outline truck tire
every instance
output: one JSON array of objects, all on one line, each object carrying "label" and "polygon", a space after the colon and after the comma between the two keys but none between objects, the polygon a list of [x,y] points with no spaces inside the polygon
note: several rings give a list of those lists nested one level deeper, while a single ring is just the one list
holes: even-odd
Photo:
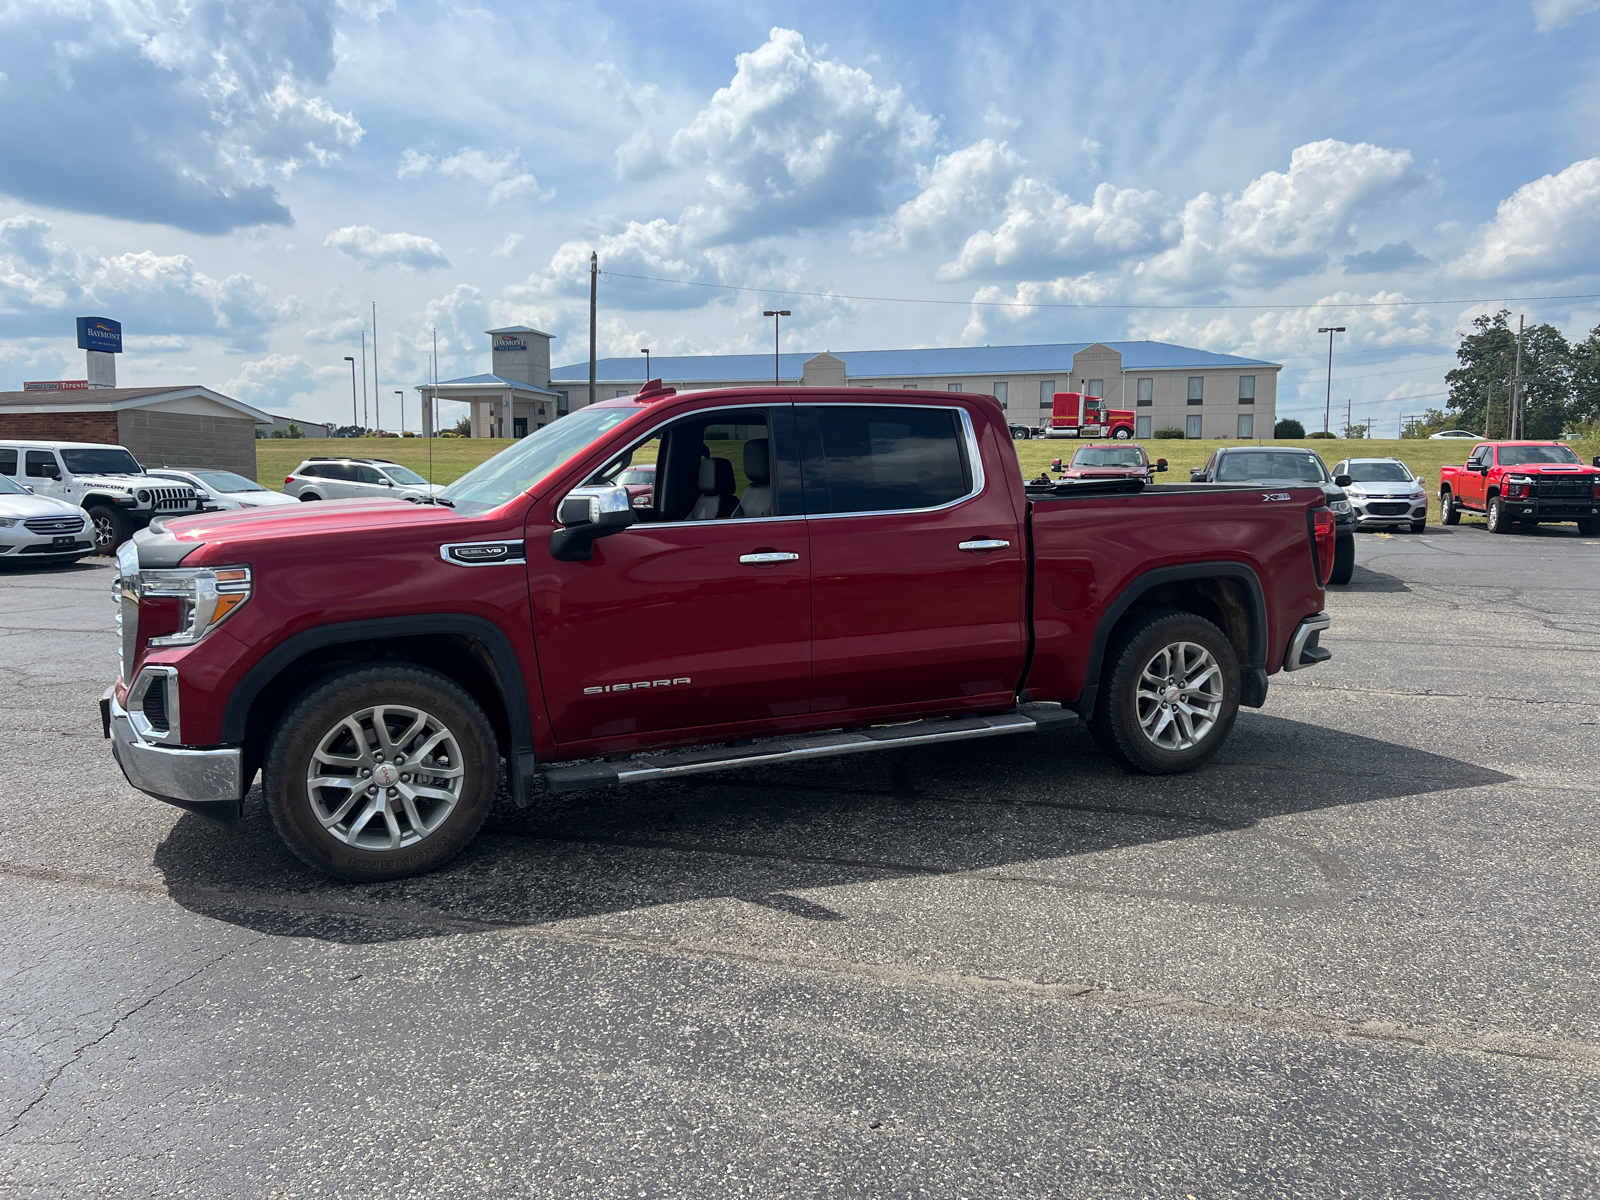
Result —
[{"label": "truck tire", "polygon": [[1504,534],[1512,532],[1514,522],[1506,514],[1503,503],[1500,497],[1496,496],[1489,499],[1486,514],[1488,531],[1493,534]]},{"label": "truck tire", "polygon": [[1213,623],[1191,612],[1156,610],[1141,615],[1116,632],[1107,651],[1100,692],[1090,731],[1103,750],[1125,766],[1149,774],[1171,774],[1192,770],[1212,758],[1226,740],[1237,715],[1240,683],[1237,657],[1225,634]]},{"label": "truck tire", "polygon": [[1581,535],[1591,537],[1600,536],[1600,517],[1577,518],[1578,529]]},{"label": "truck tire", "polygon": [[346,880],[384,880],[416,875],[436,868],[456,855],[476,835],[491,807],[499,776],[499,756],[492,728],[478,704],[461,686],[439,672],[415,666],[384,665],[351,667],[315,683],[290,705],[271,736],[264,765],[263,786],[268,810],[277,832],[299,860],[319,871]]},{"label": "truck tire", "polygon": [[1440,499],[1441,507],[1441,524],[1447,526],[1458,526],[1460,519],[1460,512],[1458,508],[1452,491],[1447,489],[1442,491]]},{"label": "truck tire", "polygon": [[1113,437],[1117,440],[1128,440],[1132,438],[1132,431],[1125,427],[1120,427],[1114,432]]},{"label": "truck tire", "polygon": [[98,504],[86,509],[91,525],[96,553],[111,555],[133,534],[133,525],[114,505]]},{"label": "truck tire", "polygon": [[1334,562],[1329,579],[1330,585],[1344,585],[1349,583],[1352,577],[1355,558],[1355,540],[1353,534],[1336,534]]}]

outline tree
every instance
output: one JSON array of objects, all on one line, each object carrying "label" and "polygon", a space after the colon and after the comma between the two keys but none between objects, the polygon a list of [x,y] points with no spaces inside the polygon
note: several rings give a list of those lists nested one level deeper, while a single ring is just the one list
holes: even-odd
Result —
[{"label": "tree", "polygon": [[455,425],[451,427],[451,431],[458,437],[471,437],[471,421],[470,416],[466,417],[462,417]]},{"label": "tree", "polygon": [[1365,424],[1353,424],[1346,426],[1342,436],[1348,439],[1362,439],[1367,437],[1367,428]]},{"label": "tree", "polygon": [[1273,435],[1275,439],[1303,439],[1306,435],[1303,424],[1297,420],[1285,418],[1275,423]]},{"label": "tree", "polygon": [[306,436],[303,430],[299,427],[297,423],[291,420],[286,426],[285,436],[290,439],[300,439]]},{"label": "tree", "polygon": [[[1509,378],[1516,373],[1517,336],[1509,321],[1510,311],[1504,308],[1492,316],[1483,313],[1471,322],[1476,332],[1463,335],[1456,354],[1461,365],[1445,375],[1450,388],[1447,416],[1456,426],[1492,437],[1506,437],[1509,429]],[[1523,342],[1522,369],[1525,400],[1524,435],[1539,439],[1559,437],[1567,421],[1572,389],[1572,350],[1561,331],[1548,323],[1527,327]]]},{"label": "tree", "polygon": [[1596,325],[1582,342],[1577,343],[1571,350],[1572,382],[1572,395],[1568,411],[1568,428],[1575,428],[1600,420],[1600,325]]}]

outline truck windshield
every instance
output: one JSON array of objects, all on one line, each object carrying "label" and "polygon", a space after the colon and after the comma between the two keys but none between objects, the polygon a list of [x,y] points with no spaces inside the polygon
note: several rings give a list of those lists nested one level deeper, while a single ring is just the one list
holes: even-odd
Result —
[{"label": "truck windshield", "polygon": [[1225,453],[1218,469],[1218,482],[1282,482],[1320,484],[1328,482],[1326,469],[1320,459],[1313,454],[1281,451],[1251,451]]},{"label": "truck windshield", "polygon": [[1145,464],[1141,451],[1135,448],[1101,447],[1086,447],[1081,449],[1074,455],[1071,465],[1075,467],[1103,467],[1142,468]]},{"label": "truck windshield", "polygon": [[631,418],[639,410],[632,406],[614,408],[598,406],[584,409],[546,425],[473,469],[443,490],[439,495],[459,509],[471,511],[496,507],[529,490],[604,435]]},{"label": "truck windshield", "polygon": [[60,454],[68,471],[75,475],[142,474],[142,468],[128,450],[118,447],[101,448],[62,448]]},{"label": "truck windshield", "polygon": [[1503,466],[1546,464],[1581,464],[1581,460],[1574,451],[1564,445],[1515,445],[1499,447],[1499,463]]},{"label": "truck windshield", "polygon": [[1414,480],[1404,465],[1397,462],[1350,462],[1346,472],[1355,483],[1382,482],[1402,482],[1409,483]]}]

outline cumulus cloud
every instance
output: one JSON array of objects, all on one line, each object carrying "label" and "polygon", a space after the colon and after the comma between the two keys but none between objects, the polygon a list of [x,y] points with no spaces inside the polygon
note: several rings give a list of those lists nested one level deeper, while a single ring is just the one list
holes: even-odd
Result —
[{"label": "cumulus cloud", "polygon": [[275,402],[309,391],[314,379],[313,370],[303,358],[296,354],[287,355],[274,353],[262,359],[243,362],[237,375],[224,384],[223,392],[247,400]]},{"label": "cumulus cloud", "polygon": [[1483,278],[1538,278],[1590,273],[1600,269],[1600,157],[1575,162],[1562,171],[1525,184],[1498,205],[1495,219],[1478,230],[1467,250],[1450,265],[1452,274]]},{"label": "cumulus cloud", "polygon": [[1451,318],[1438,316],[1430,307],[1414,304],[1401,291],[1356,292],[1340,291],[1327,294],[1309,308],[1252,312],[1144,312],[1129,321],[1129,336],[1193,346],[1226,348],[1229,352],[1270,359],[1284,353],[1284,347],[1326,345],[1326,335],[1317,335],[1318,328],[1335,324],[1346,325],[1347,333],[1340,336],[1340,352],[1417,345],[1441,340],[1453,326]]},{"label": "cumulus cloud", "polygon": [[1374,250],[1353,254],[1348,254],[1344,257],[1342,265],[1345,274],[1375,273],[1424,266],[1430,261],[1415,250],[1408,240],[1398,243],[1387,243]]},{"label": "cumulus cloud", "polygon": [[1532,0],[1532,7],[1538,32],[1545,33],[1570,25],[1581,16],[1600,9],[1600,0]]},{"label": "cumulus cloud", "polygon": [[382,233],[369,225],[344,227],[329,234],[323,243],[370,269],[391,266],[407,271],[423,271],[452,265],[442,249],[432,238],[406,233]]},{"label": "cumulus cloud", "polygon": [[415,178],[434,172],[446,178],[472,181],[486,188],[488,204],[493,205],[520,195],[541,196],[548,200],[554,192],[541,193],[535,176],[523,169],[520,150],[487,151],[465,146],[456,154],[440,158],[409,148],[404,151],[396,178],[405,179]]},{"label": "cumulus cloud", "polygon": [[84,253],[52,237],[53,225],[26,213],[0,222],[0,336],[63,336],[75,311],[96,308],[118,315],[130,337],[148,335],[191,335],[221,337],[241,350],[258,347],[271,327],[296,315],[297,303],[293,298],[275,299],[263,285],[245,273],[218,279],[203,273],[187,255],[161,255],[149,250],[106,256]]},{"label": "cumulus cloud", "polygon": [[1120,189],[1108,183],[1099,184],[1089,205],[1079,204],[1040,179],[1022,177],[1015,180],[1006,196],[1004,220],[992,230],[980,230],[968,239],[956,260],[941,267],[939,278],[958,279],[996,271],[1080,269],[1101,265],[1161,247],[1171,224],[1166,204],[1158,192]]},{"label": "cumulus cloud", "polygon": [[901,205],[870,234],[862,233],[855,238],[858,250],[902,250],[949,243],[965,235],[973,226],[997,214],[1024,161],[1005,141],[986,138],[936,159],[932,167],[918,170],[919,193]]},{"label": "cumulus cloud", "polygon": [[[274,185],[305,166],[324,166],[361,140],[363,129],[352,114],[339,112],[315,92],[331,73],[334,0],[309,0],[251,8],[244,16],[227,0],[115,0],[86,9],[75,0],[42,0],[0,9],[0,74],[7,80],[0,101],[0,190],[20,199],[62,208],[218,234],[249,225],[290,223],[290,216]],[[94,153],[84,153],[85,137],[92,137]]]},{"label": "cumulus cloud", "polygon": [[684,214],[700,241],[727,241],[827,225],[844,218],[874,215],[882,210],[884,188],[914,169],[918,154],[932,144],[937,122],[911,105],[898,87],[881,88],[868,72],[815,54],[796,31],[773,27],[765,45],[737,57],[735,75],[694,118],[672,136],[666,154],[673,166],[702,170],[706,201]]}]

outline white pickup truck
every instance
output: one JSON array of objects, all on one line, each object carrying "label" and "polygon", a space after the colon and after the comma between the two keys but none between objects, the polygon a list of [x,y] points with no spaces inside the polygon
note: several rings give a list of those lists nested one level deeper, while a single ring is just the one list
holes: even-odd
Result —
[{"label": "white pickup truck", "polygon": [[83,509],[92,521],[95,550],[108,554],[157,517],[196,513],[200,506],[195,490],[188,485],[148,475],[130,452],[120,445],[38,441],[0,441],[0,473],[31,489],[35,494],[63,500]]}]

